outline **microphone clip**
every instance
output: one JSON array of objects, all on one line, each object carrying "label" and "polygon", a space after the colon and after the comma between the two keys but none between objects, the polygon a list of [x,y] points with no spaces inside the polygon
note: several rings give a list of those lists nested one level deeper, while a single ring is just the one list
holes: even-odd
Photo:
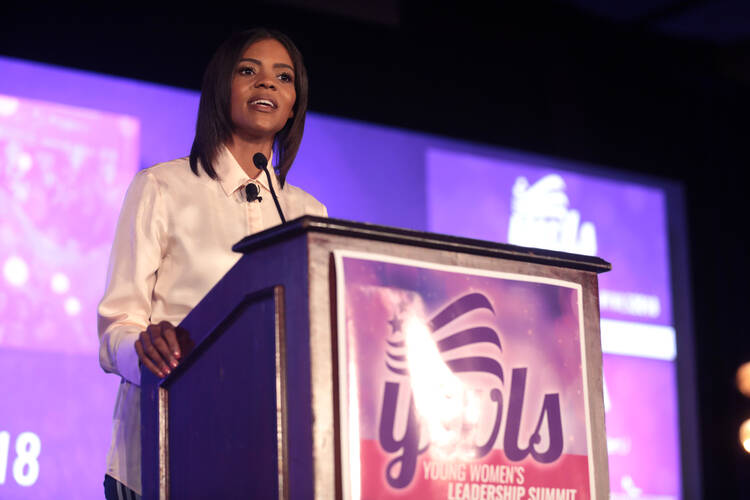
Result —
[{"label": "microphone clip", "polygon": [[246,184],[245,191],[246,199],[249,203],[255,201],[261,202],[262,198],[259,194],[259,190],[256,184],[252,183]]}]

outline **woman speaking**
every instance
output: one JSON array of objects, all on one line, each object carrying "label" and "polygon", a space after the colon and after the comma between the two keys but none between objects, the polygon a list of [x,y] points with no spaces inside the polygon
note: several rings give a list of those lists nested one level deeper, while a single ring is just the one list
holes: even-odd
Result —
[{"label": "woman speaking", "polygon": [[[113,244],[105,292],[98,309],[99,357],[102,369],[122,377],[113,417],[113,427],[104,485],[107,499],[136,498],[141,494],[140,365],[162,378],[179,364],[191,347],[187,333],[175,327],[241,256],[231,251],[231,246],[245,236],[281,223],[282,212],[289,220],[306,214],[327,216],[326,207],[304,191],[285,181],[302,140],[308,97],[308,79],[300,52],[286,35],[273,30],[256,29],[234,35],[220,46],[208,65],[203,80],[195,136],[189,157],[162,163],[137,173],[125,197]],[[264,162],[270,158],[277,175],[261,175]]]}]

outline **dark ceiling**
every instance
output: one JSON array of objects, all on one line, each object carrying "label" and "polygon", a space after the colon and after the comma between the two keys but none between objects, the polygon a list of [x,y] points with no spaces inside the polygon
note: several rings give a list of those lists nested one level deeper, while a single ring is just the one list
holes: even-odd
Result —
[{"label": "dark ceiling", "polygon": [[750,3],[746,0],[632,0],[628,1],[586,0],[560,0],[563,2],[600,18],[617,22],[636,28],[641,28],[678,38],[708,41],[720,45],[740,44],[750,40]]},{"label": "dark ceiling", "polygon": [[[605,21],[615,22],[637,29],[644,29],[678,38],[702,40],[722,45],[736,44],[750,40],[750,3],[746,0],[557,0],[560,4],[569,6]],[[398,26],[400,18],[400,2],[393,0],[370,1],[362,0],[269,0],[267,4],[285,4],[320,11],[385,25]],[[540,9],[539,14],[544,16],[544,9]]]},{"label": "dark ceiling", "polygon": [[569,6],[602,23],[636,33],[650,33],[666,37],[686,47],[712,47],[717,72],[730,78],[750,85],[750,1],[746,0],[556,0],[561,4]]}]

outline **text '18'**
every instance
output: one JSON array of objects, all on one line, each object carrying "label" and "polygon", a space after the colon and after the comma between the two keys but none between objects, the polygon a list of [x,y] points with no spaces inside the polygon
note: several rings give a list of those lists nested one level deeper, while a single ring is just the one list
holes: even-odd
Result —
[{"label": "text '18'", "polygon": [[19,486],[31,486],[37,481],[39,474],[39,465],[38,458],[41,451],[41,441],[38,435],[32,432],[22,432],[16,437],[14,449],[15,453],[11,454],[11,437],[9,432],[5,431],[0,431],[0,485],[5,484],[8,473],[8,467],[11,466],[13,479]]}]

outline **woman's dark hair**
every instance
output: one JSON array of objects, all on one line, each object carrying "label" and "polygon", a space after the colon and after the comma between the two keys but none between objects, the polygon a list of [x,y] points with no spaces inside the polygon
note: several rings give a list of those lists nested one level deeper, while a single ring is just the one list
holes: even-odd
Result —
[{"label": "woman's dark hair", "polygon": [[236,66],[247,47],[260,40],[271,39],[277,40],[286,48],[295,69],[294,83],[296,94],[296,99],[293,109],[294,115],[275,136],[273,145],[276,168],[279,173],[279,179],[282,186],[298,151],[302,138],[308,101],[308,80],[301,53],[290,39],[281,32],[263,28],[258,28],[234,34],[219,47],[209,63],[204,74],[196,127],[196,132],[189,158],[190,167],[194,174],[199,175],[198,166],[199,161],[204,171],[213,179],[219,178],[213,166],[222,146],[231,139],[234,128],[231,118],[231,84]]}]

